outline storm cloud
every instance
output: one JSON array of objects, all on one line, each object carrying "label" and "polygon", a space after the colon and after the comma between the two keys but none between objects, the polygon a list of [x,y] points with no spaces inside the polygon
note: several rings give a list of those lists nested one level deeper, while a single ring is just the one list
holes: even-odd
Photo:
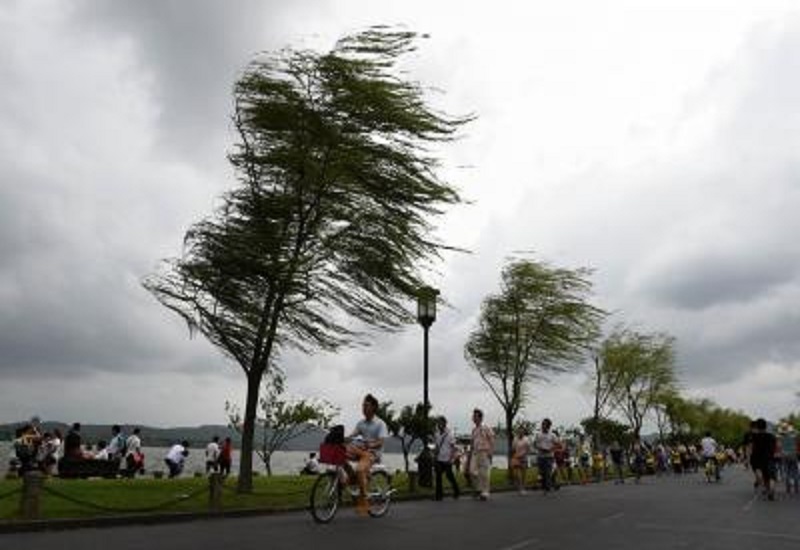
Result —
[{"label": "storm cloud", "polygon": [[[688,390],[755,414],[780,415],[797,406],[791,388],[775,386],[773,377],[797,381],[800,362],[800,251],[795,242],[800,230],[800,70],[800,20],[781,3],[743,2],[736,11],[711,5],[706,14],[678,5],[669,11],[582,2],[557,7],[538,2],[501,10],[457,3],[292,2],[144,1],[3,2],[0,9],[0,418],[11,421],[35,413],[63,420],[181,423],[224,422],[223,403],[240,395],[244,384],[235,367],[201,338],[189,339],[185,325],[147,294],[140,282],[164,258],[179,255],[184,231],[212,211],[220,194],[235,181],[225,156],[234,138],[230,127],[231,91],[236,77],[258,52],[287,46],[329,48],[340,35],[375,23],[400,23],[431,36],[408,63],[409,74],[443,91],[429,95],[436,105],[453,113],[479,115],[462,140],[443,150],[443,171],[473,203],[453,209],[442,219],[438,234],[448,242],[471,249],[471,254],[449,254],[431,277],[448,302],[431,331],[431,395],[437,410],[467,422],[465,411],[478,404],[496,416],[497,407],[463,359],[463,347],[485,294],[496,291],[504,259],[525,250],[556,265],[594,268],[597,304],[614,313],[611,321],[676,335],[682,380]],[[421,328],[413,327],[395,334],[377,335],[373,347],[336,354],[284,355],[291,393],[322,396],[342,406],[345,421],[352,420],[365,390],[404,405],[421,399]],[[550,414],[569,424],[588,414],[580,371],[536,388],[527,415]],[[132,396],[108,406],[108,387],[127,387]]]}]

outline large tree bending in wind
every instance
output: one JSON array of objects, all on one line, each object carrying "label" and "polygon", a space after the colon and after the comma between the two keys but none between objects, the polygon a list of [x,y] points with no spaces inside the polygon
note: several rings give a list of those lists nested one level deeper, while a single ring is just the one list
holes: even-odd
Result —
[{"label": "large tree bending in wind", "polygon": [[422,87],[399,76],[397,60],[414,49],[415,33],[378,27],[341,39],[329,53],[289,50],[254,60],[235,85],[235,113],[233,119],[239,140],[230,157],[239,181],[212,216],[194,225],[186,234],[183,256],[165,261],[162,271],[144,280],[145,287],[240,366],[247,379],[239,491],[251,491],[253,436],[260,383],[267,372],[278,367],[279,352],[290,347],[309,352],[365,343],[365,328],[393,329],[414,319],[407,307],[421,282],[421,273],[446,245],[430,238],[431,218],[461,200],[454,187],[436,177],[437,159],[429,152],[433,143],[449,141],[467,120],[438,113],[425,104]]}]

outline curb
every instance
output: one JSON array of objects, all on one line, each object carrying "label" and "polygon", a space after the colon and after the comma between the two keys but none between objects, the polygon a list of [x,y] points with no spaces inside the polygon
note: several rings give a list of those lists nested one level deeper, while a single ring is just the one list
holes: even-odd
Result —
[{"label": "curb", "polygon": [[210,520],[273,515],[304,510],[306,508],[289,508],[285,509],[253,509],[233,510],[219,513],[203,512],[191,512],[155,515],[144,515],[104,516],[88,518],[55,519],[41,520],[0,522],[0,534],[37,532],[48,531],[60,531],[89,528],[106,528],[136,525],[154,525],[174,523],[180,523],[203,520]]}]

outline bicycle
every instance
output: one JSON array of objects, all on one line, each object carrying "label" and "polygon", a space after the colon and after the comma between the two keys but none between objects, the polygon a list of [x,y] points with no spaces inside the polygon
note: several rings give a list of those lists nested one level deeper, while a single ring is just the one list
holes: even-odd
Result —
[{"label": "bicycle", "polygon": [[[359,488],[348,483],[349,474],[345,468],[346,459],[343,447],[334,451],[320,449],[321,462],[325,464],[326,470],[319,474],[312,487],[309,500],[309,512],[316,523],[329,523],[335,516],[342,501],[343,495],[348,494],[354,504],[359,496]],[[370,517],[377,518],[384,516],[388,512],[391,502],[391,495],[396,491],[391,486],[391,478],[385,466],[381,464],[374,464],[368,473],[368,486],[367,491],[368,513]]]},{"label": "bicycle", "polygon": [[717,459],[714,457],[706,457],[705,459],[704,472],[708,483],[716,482],[720,481],[719,465]]}]

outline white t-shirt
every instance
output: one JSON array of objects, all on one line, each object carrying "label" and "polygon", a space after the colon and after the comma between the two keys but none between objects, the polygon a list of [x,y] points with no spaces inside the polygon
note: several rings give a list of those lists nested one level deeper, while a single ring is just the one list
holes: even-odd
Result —
[{"label": "white t-shirt", "polygon": [[176,444],[171,447],[166,456],[166,459],[177,464],[182,464],[185,460],[184,453],[185,449],[181,444]]},{"label": "white t-shirt", "polygon": [[206,461],[211,462],[216,462],[218,459],[220,450],[219,446],[216,442],[212,441],[207,446],[205,452]]},{"label": "white t-shirt", "polygon": [[436,459],[440,462],[449,463],[453,461],[454,439],[451,430],[446,430],[443,432],[437,432],[435,436],[435,442],[438,452]]},{"label": "white t-shirt", "polygon": [[703,457],[707,458],[714,457],[717,451],[717,442],[713,438],[709,437],[705,437],[701,440],[701,444]]},{"label": "white t-shirt", "polygon": [[538,454],[544,457],[553,456],[553,450],[556,440],[556,436],[551,432],[540,432],[535,436],[534,443],[534,447]]},{"label": "white t-shirt", "polygon": [[138,453],[141,449],[141,439],[136,435],[134,434],[127,438],[126,444],[126,448],[127,454]]},{"label": "white t-shirt", "polygon": [[307,458],[305,464],[305,470],[309,472],[315,473],[319,472],[320,468],[319,461],[315,458]]},{"label": "white t-shirt", "polygon": [[369,420],[363,419],[357,423],[352,435],[355,437],[360,436],[368,442],[377,441],[381,441],[381,447],[368,449],[378,458],[380,459],[383,441],[388,435],[388,430],[384,421],[376,416]]},{"label": "white t-shirt", "polygon": [[61,458],[63,454],[63,444],[62,440],[55,436],[54,435],[50,443],[53,450],[51,455],[57,460]]}]

